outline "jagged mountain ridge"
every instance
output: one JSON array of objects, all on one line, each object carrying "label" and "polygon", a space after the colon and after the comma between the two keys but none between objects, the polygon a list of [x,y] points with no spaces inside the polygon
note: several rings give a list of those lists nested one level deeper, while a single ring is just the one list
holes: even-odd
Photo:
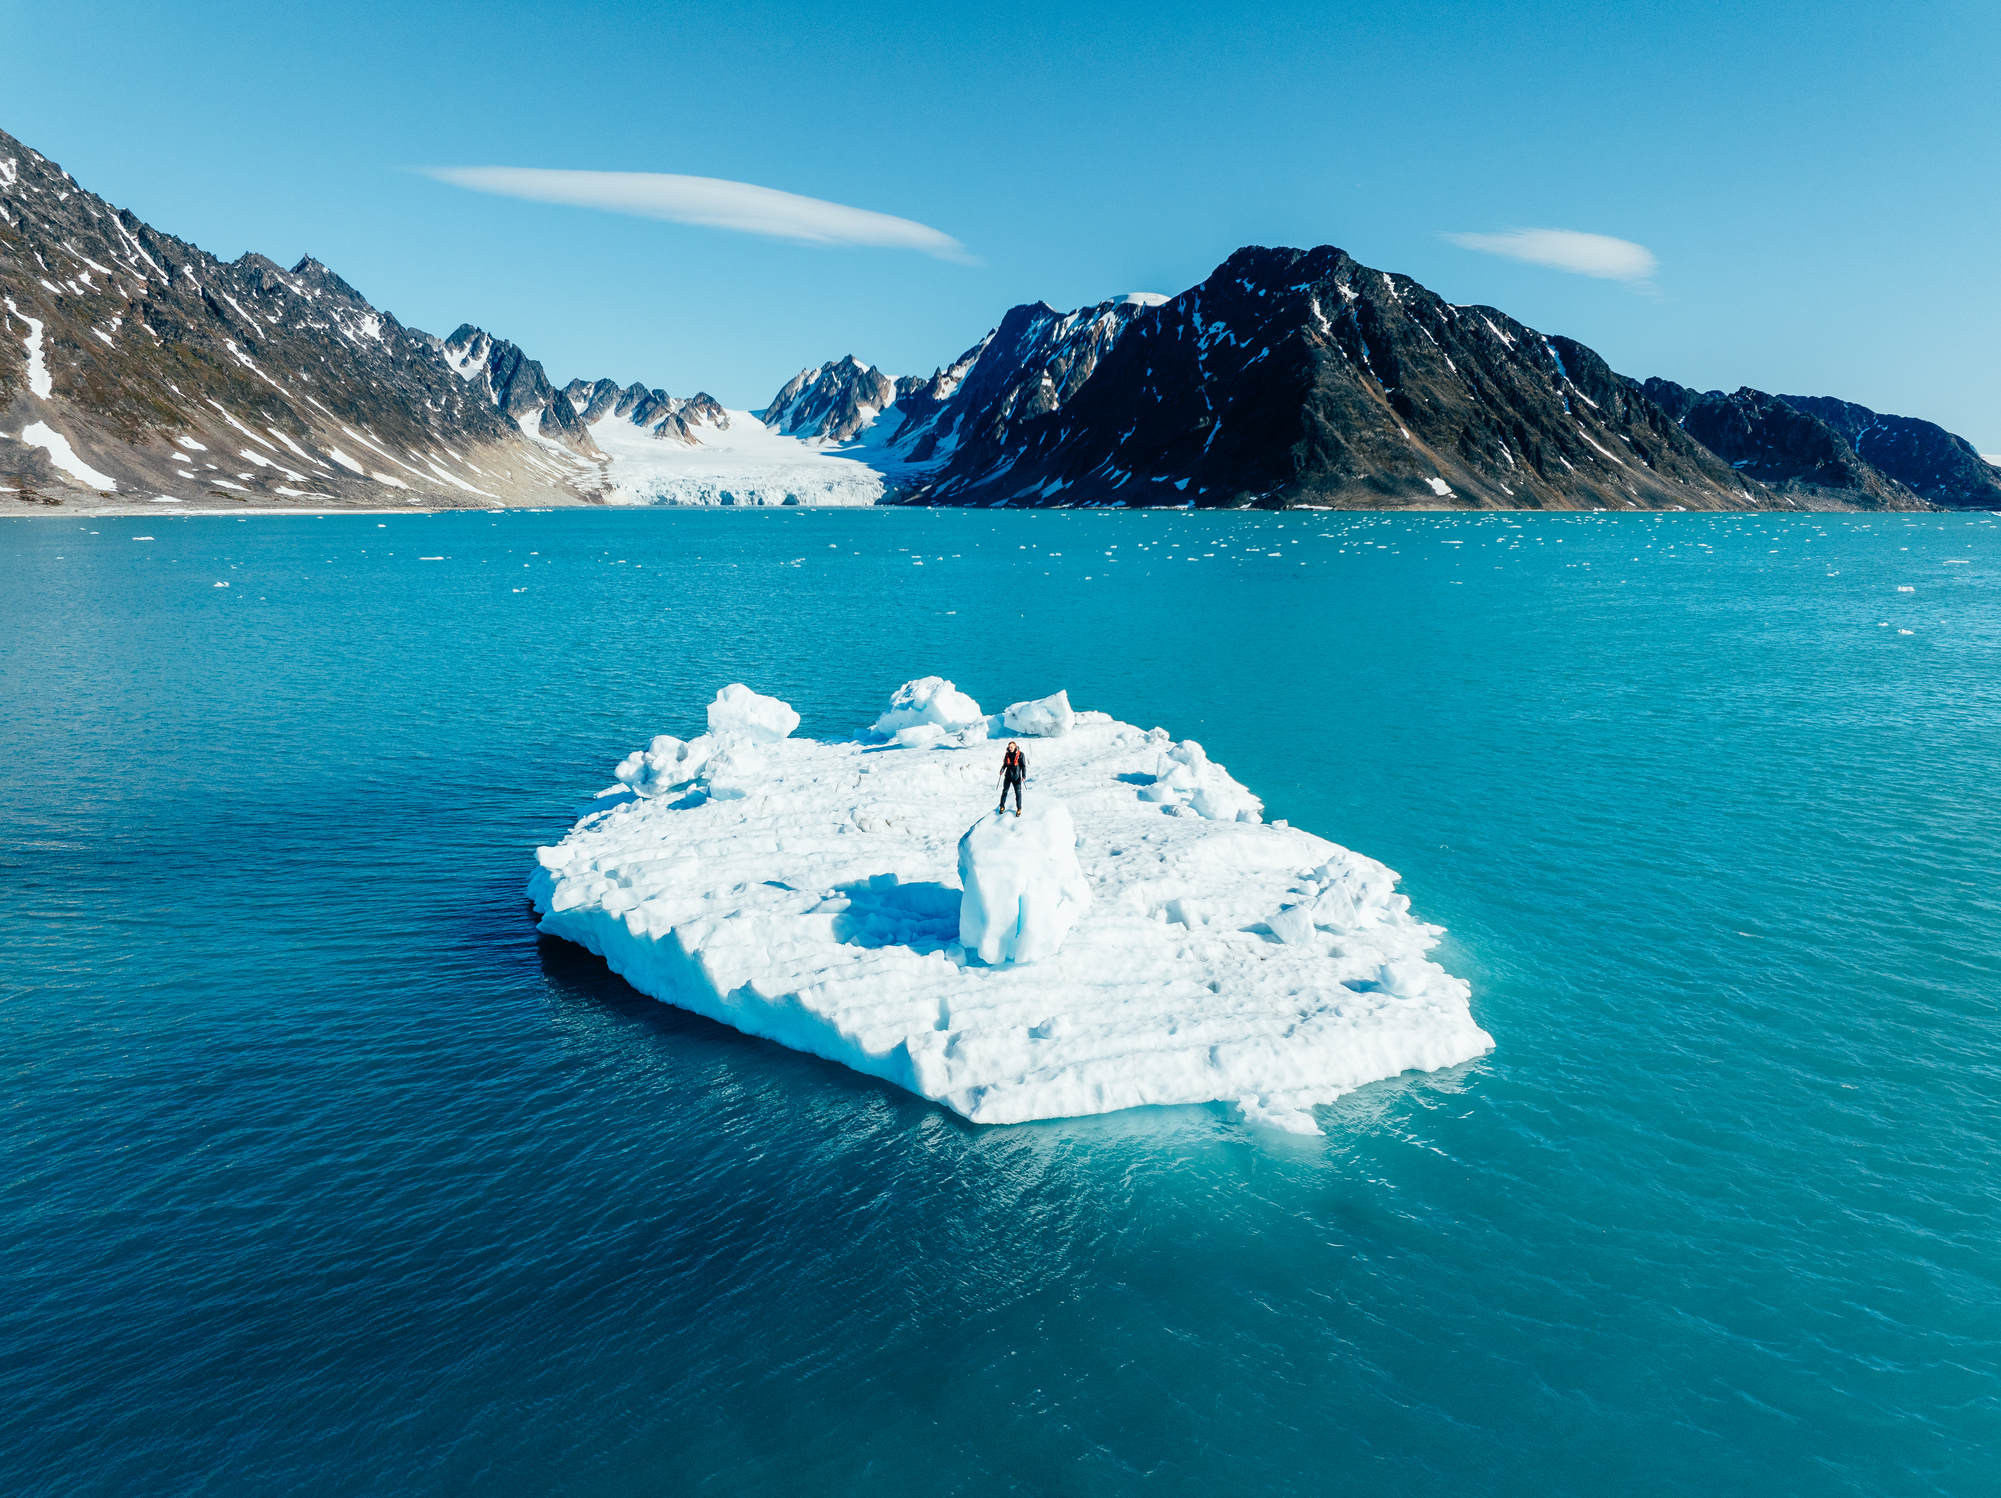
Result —
[{"label": "jagged mountain ridge", "polygon": [[1640,387],[1691,433],[1730,463],[1782,492],[1810,493],[1863,507],[1920,508],[1928,504],[1954,508],[2001,508],[2001,473],[1967,442],[1935,424],[1915,418],[1888,415],[1836,398],[1769,394],[1746,386],[1729,395],[1719,389],[1704,392],[1654,377]]},{"label": "jagged mountain ridge", "polygon": [[650,389],[637,382],[621,388],[611,379],[588,381],[578,379],[563,388],[562,395],[578,420],[588,427],[610,416],[623,420],[656,436],[690,446],[700,443],[700,428],[728,429],[729,416],[714,398],[705,393],[678,399],[657,388]]},{"label": "jagged mountain ridge", "polygon": [[1827,424],[1872,468],[1932,502],[1950,507],[2001,509],[2001,472],[1978,453],[1971,443],[1933,423],[1917,418],[1882,414],[1855,403],[1832,398],[1783,395],[1777,399]]},{"label": "jagged mountain ridge", "polygon": [[1781,493],[1813,500],[1887,509],[1927,509],[1924,498],[1863,460],[1838,430],[1783,398],[1745,387],[1730,395],[1718,390],[1700,392],[1661,378],[1627,383],[1663,408],[1688,433],[1738,471]]},{"label": "jagged mountain ridge", "polygon": [[764,409],[751,413],[764,425],[783,434],[811,442],[831,444],[851,442],[884,411],[925,383],[911,376],[896,381],[849,355],[794,375]]},{"label": "jagged mountain ridge", "polygon": [[623,387],[611,379],[575,379],[558,391],[548,379],[540,362],[530,359],[514,343],[496,338],[472,324],[463,324],[440,345],[449,364],[462,380],[482,386],[497,408],[514,420],[526,436],[560,444],[589,457],[605,456],[591,435],[590,426],[610,416],[647,431],[650,435],[686,445],[698,443],[700,426],[728,427],[728,416],[706,392],[682,399],[636,382]]},{"label": "jagged mountain ridge", "polygon": [[[1312,251],[1243,249],[1190,292],[1108,318],[1111,302],[1063,315],[1041,303],[1018,307],[952,366],[898,399],[866,437],[901,483],[891,497],[913,503],[1316,504],[1410,506],[1920,509],[2001,504],[2001,475],[1967,443],[1933,424],[1829,399],[1695,391],[1668,380],[1621,377],[1575,339],[1540,334],[1493,308],[1447,304],[1411,279],[1364,267],[1331,246]],[[832,365],[794,377],[770,409],[786,412]]]},{"label": "jagged mountain ridge", "polygon": [[837,445],[877,426],[888,430],[870,434],[888,468],[907,478],[926,476],[948,461],[1005,464],[1019,435],[1031,421],[1060,407],[1085,382],[1134,315],[1164,299],[1125,295],[1064,314],[1043,302],[1011,308],[999,325],[952,362],[927,377],[887,377],[849,356],[797,374],[756,417],[776,430],[819,444]]},{"label": "jagged mountain ridge", "polygon": [[588,498],[603,488],[602,465],[528,437],[448,366],[439,341],[376,309],[334,272],[307,256],[288,270],[254,252],[227,263],[104,202],[39,153],[0,131],[0,481],[23,498],[171,498],[235,503],[472,505]]},{"label": "jagged mountain ridge", "polygon": [[1411,279],[1367,268],[1332,246],[1309,251],[1252,247],[1237,252],[1201,284],[1172,299],[1128,298],[1063,315],[1042,304],[1018,307],[952,368],[948,390],[914,392],[883,418],[898,423],[886,443],[923,468],[897,498],[932,504],[1320,505],[1536,508],[1765,508],[1792,502],[1731,470],[1580,343],[1534,331],[1493,308],[1451,306]]},{"label": "jagged mountain ridge", "polygon": [[[554,501],[865,502],[874,493],[914,503],[1679,507],[2001,505],[2001,474],[1943,428],[1827,398],[1710,393],[1616,376],[1583,344],[1536,332],[1490,308],[1450,306],[1410,279],[1365,268],[1338,250],[1242,250],[1181,297],[1120,297],[1066,314],[1039,302],[1011,309],[990,334],[930,377],[894,377],[850,357],[799,373],[740,435],[715,400],[600,379],[555,388],[538,360],[467,323],[445,340],[404,326],[310,256],[287,269],[254,252],[225,263],[84,191],[55,164],[0,131],[0,482],[27,498],[205,499],[304,505],[548,503]],[[652,477],[620,484],[616,469]]]},{"label": "jagged mountain ridge", "polygon": [[495,406],[522,427],[524,435],[556,442],[584,455],[599,455],[573,403],[558,396],[539,361],[531,360],[513,342],[498,340],[471,324],[461,324],[440,346],[454,373],[467,382],[482,386]]},{"label": "jagged mountain ridge", "polygon": [[383,506],[400,502],[430,506],[601,502],[614,493],[612,466],[588,427],[608,413],[678,447],[729,427],[727,413],[706,393],[679,400],[658,389],[578,380],[557,392],[540,364],[514,344],[466,323],[444,340],[401,324],[312,257],[286,269],[254,251],[226,263],[83,190],[57,165],[0,131],[0,474],[0,486],[26,500]]}]

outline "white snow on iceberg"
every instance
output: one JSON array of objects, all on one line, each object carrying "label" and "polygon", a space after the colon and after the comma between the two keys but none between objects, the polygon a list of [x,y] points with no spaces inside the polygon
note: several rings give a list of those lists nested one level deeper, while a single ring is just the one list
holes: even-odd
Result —
[{"label": "white snow on iceberg", "polygon": [[[644,993],[897,1084],[984,1124],[1080,1115],[1145,1105],[1233,1101],[1253,1120],[1311,1133],[1311,1108],[1376,1079],[1464,1063],[1493,1045],[1470,1015],[1468,985],[1429,959],[1440,930],[1415,920],[1385,866],[1296,828],[1263,823],[1258,800],[1194,744],[1088,712],[1074,712],[1068,734],[1035,741],[1024,817],[987,820],[997,794],[999,746],[974,731],[908,745],[870,735],[830,743],[792,736],[775,700],[730,687],[711,711],[711,732],[688,742],[664,735],[618,767],[633,797],[587,815],[555,846],[541,849],[528,887],[543,931],[583,944]],[[903,709],[937,701],[947,719],[963,715],[950,684],[910,683],[897,696]]]},{"label": "white snow on iceberg", "polygon": [[1012,813],[997,809],[978,819],[959,841],[958,868],[962,888],[958,937],[964,953],[988,965],[1032,962],[1054,955],[1074,924],[1090,909],[1091,894],[1076,853],[1077,837],[1072,819],[1063,804],[1040,792],[1033,804]]},{"label": "white snow on iceberg", "polygon": [[1003,726],[1008,733],[1029,736],[1059,737],[1069,732],[1075,717],[1066,691],[1059,691],[1049,697],[1012,704],[1002,714]]},{"label": "white snow on iceberg", "polygon": [[977,702],[946,679],[930,676],[904,683],[893,695],[887,709],[875,720],[871,731],[907,747],[926,747],[954,735],[969,735],[974,739],[985,737],[989,721]]}]

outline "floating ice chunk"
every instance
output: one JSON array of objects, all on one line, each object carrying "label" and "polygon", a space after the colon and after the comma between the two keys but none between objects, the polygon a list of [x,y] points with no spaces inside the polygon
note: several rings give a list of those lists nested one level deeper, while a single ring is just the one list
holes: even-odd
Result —
[{"label": "floating ice chunk", "polygon": [[707,712],[711,732],[686,741],[671,735],[657,735],[644,750],[628,755],[614,770],[615,778],[644,798],[676,791],[702,779],[710,795],[725,798],[744,794],[763,763],[757,747],[787,739],[799,723],[798,714],[786,703],[734,683],[720,690]]},{"label": "floating ice chunk", "polygon": [[[903,683],[892,696],[888,709],[876,719],[872,731],[885,737],[896,738],[906,729],[935,726],[943,731],[936,738],[962,732],[985,722],[985,716],[977,702],[945,678],[928,676]],[[921,736],[915,740],[898,740],[907,743],[935,743],[935,738]]]},{"label": "floating ice chunk", "polygon": [[1003,713],[1003,724],[1010,733],[1027,736],[1059,737],[1069,732],[1076,719],[1065,690],[1048,697],[1012,704]]},{"label": "floating ice chunk", "polygon": [[[555,846],[541,849],[528,887],[544,931],[585,945],[641,991],[727,1024],[889,1081],[985,1124],[1089,1114],[1147,1105],[1231,1102],[1254,1124],[1310,1130],[1313,1108],[1373,1080],[1464,1063],[1493,1045],[1470,1015],[1468,986],[1428,958],[1440,931],[1413,918],[1388,868],[1295,827],[1203,817],[1188,804],[1205,785],[1214,804],[1257,801],[1193,745],[1081,711],[1067,736],[1039,739],[1026,815],[966,832],[995,796],[993,756],[878,752],[876,739],[821,743],[795,735],[755,746],[739,734],[710,735],[711,759],[699,767],[671,735],[638,756],[659,752],[658,781],[694,774],[687,794],[605,798]],[[1044,880],[999,871],[1067,848],[1076,865]],[[1030,938],[991,966],[977,959],[994,927]],[[969,883],[959,877],[960,843],[1004,840],[993,865],[973,846]],[[1075,827],[1068,837],[1033,819],[1059,809]],[[1150,802],[1160,771],[1189,782]],[[973,931],[961,933],[969,887],[978,897]],[[1045,950],[1042,937],[1067,925],[1059,946]]]},{"label": "floating ice chunk", "polygon": [[757,693],[737,682],[723,688],[708,707],[708,724],[712,734],[736,734],[755,742],[777,742],[790,736],[800,722],[798,713],[781,700]]},{"label": "floating ice chunk", "polygon": [[635,752],[619,763],[614,772],[615,778],[642,796],[651,796],[686,786],[701,772],[716,745],[712,735],[702,735],[687,741],[665,734],[655,737],[645,750]]},{"label": "floating ice chunk", "polygon": [[961,946],[987,964],[1029,963],[1055,954],[1072,927],[1090,908],[1091,896],[1076,854],[1076,831],[1069,811],[1059,802],[1041,797],[1017,816],[1000,810],[986,814],[967,831],[959,842],[958,867],[962,888],[959,931]]},{"label": "floating ice chunk", "polygon": [[1153,782],[1140,791],[1141,798],[1177,814],[1191,814],[1213,821],[1239,821],[1255,823],[1262,820],[1262,801],[1209,760],[1200,743],[1190,740],[1171,745],[1160,755]]},{"label": "floating ice chunk", "polygon": [[1249,1095],[1238,1098],[1236,1102],[1246,1122],[1294,1134],[1317,1135],[1322,1132],[1309,1110],[1312,1098],[1298,1099],[1281,1094]]}]

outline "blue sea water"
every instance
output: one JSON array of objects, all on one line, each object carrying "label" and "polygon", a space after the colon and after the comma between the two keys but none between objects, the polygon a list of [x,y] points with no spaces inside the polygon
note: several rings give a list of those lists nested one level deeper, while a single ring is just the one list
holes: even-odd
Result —
[{"label": "blue sea water", "polygon": [[[16,520],[0,530],[0,1490],[12,1495],[163,1494],[1990,1494],[2001,1479],[2001,536],[1994,516],[1417,516],[792,511]],[[643,999],[582,952],[536,936],[522,890],[535,847],[559,837],[620,755],[658,731],[690,731],[715,687],[738,678],[797,705],[807,733],[852,731],[906,678],[937,671],[991,706],[1065,687],[1077,703],[1197,738],[1280,815],[1397,867],[1498,1048],[1464,1069],[1370,1086],[1322,1112],[1323,1139],[1272,1135],[1215,1106],[981,1130],[909,1095]]]}]

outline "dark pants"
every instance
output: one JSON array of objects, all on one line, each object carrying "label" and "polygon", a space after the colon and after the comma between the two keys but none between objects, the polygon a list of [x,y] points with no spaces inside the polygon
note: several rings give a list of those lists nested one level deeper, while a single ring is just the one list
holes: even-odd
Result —
[{"label": "dark pants", "polygon": [[1017,775],[1005,778],[1002,784],[1000,801],[998,809],[1005,810],[1008,793],[1011,789],[1015,798],[1015,808],[1018,815],[1021,811],[1023,779]]}]

